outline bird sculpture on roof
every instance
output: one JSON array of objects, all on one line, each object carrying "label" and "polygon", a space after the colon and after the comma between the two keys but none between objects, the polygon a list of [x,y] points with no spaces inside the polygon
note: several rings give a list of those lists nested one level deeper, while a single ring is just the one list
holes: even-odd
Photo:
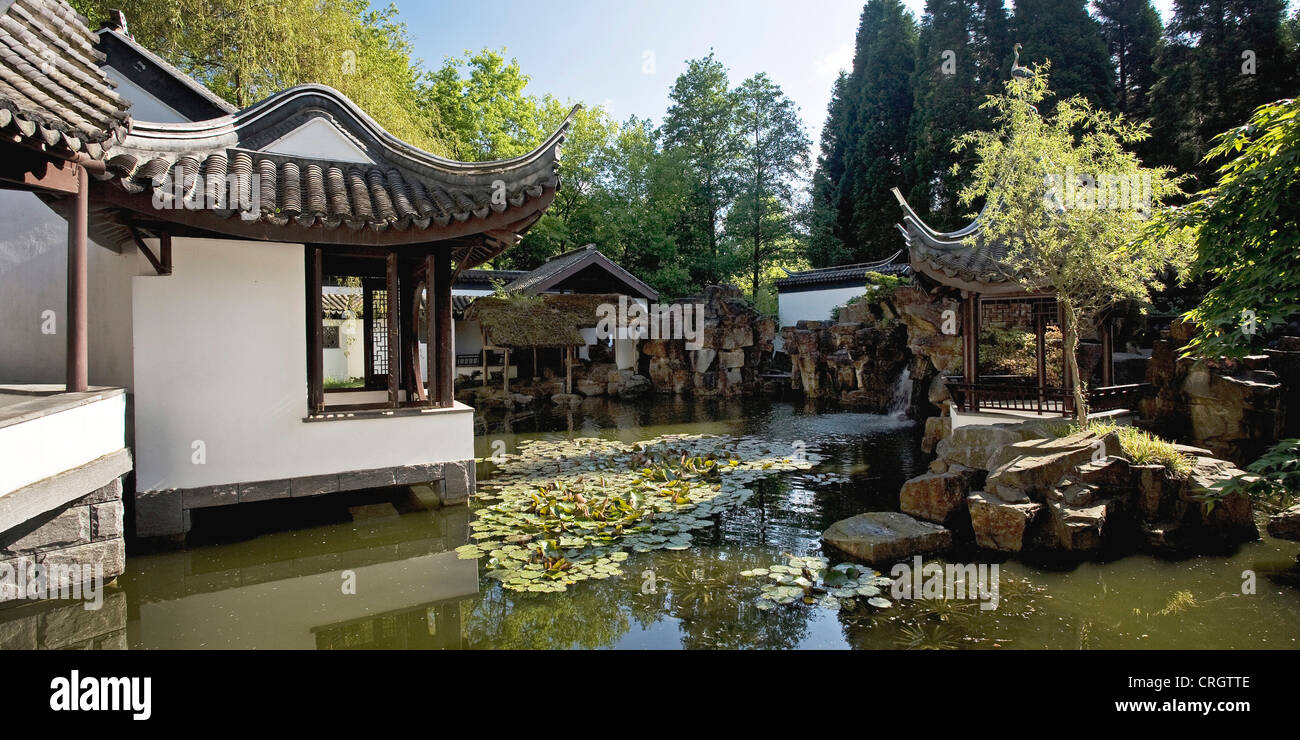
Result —
[{"label": "bird sculpture on roof", "polygon": [[1027,78],[1033,75],[1030,69],[1020,64],[1020,53],[1023,47],[1021,43],[1016,43],[1013,48],[1014,54],[1013,64],[1011,70],[1011,76],[1019,78]]}]

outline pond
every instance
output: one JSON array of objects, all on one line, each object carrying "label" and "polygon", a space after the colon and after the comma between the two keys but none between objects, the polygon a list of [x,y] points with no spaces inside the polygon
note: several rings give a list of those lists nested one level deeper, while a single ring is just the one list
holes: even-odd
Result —
[{"label": "pond", "polygon": [[[454,550],[469,543],[473,513],[468,506],[423,511],[383,491],[306,503],[252,505],[197,519],[189,550],[133,555],[106,608],[84,629],[113,635],[85,640],[90,647],[171,648],[653,648],[1013,648],[1300,648],[1300,600],[1294,544],[1266,538],[1222,555],[1172,561],[1142,554],[1108,562],[1027,564],[977,553],[957,553],[952,560],[983,559],[1000,567],[998,608],[984,610],[976,600],[897,600],[888,608],[831,609],[799,602],[773,607],[759,598],[765,579],[741,576],[798,557],[827,555],[819,535],[831,522],[867,510],[896,510],[900,484],[926,467],[917,424],[892,417],[843,412],[823,413],[784,402],[692,401],[656,398],[633,404],[591,400],[576,408],[489,419],[477,441],[479,456],[516,452],[524,441],[598,437],[631,443],[667,434],[750,435],[778,449],[804,450],[823,459],[811,470],[785,471],[749,484],[754,494],[697,530],[686,548],[629,553],[617,576],[580,581],[559,594],[504,590],[483,559],[460,559]],[[1256,574],[1255,594],[1241,593],[1246,571]],[[495,465],[481,463],[479,483],[490,482]]]}]

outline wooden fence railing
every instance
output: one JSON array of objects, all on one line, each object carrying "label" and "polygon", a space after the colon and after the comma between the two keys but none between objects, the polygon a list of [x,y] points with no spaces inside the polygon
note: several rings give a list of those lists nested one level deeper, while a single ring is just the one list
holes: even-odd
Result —
[{"label": "wooden fence railing", "polygon": [[[1075,410],[1073,391],[1061,386],[1037,386],[1032,378],[1008,377],[982,379],[974,383],[967,383],[960,377],[945,378],[945,384],[958,410],[965,412],[985,410],[1010,410],[1070,416]],[[1096,387],[1088,390],[1088,403],[1090,412],[1105,411],[1123,408],[1134,408],[1146,384],[1129,384],[1127,385]]]}]

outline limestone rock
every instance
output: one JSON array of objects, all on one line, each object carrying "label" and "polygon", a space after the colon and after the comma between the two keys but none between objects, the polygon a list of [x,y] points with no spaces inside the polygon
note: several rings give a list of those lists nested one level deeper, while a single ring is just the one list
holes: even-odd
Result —
[{"label": "limestone rock", "polygon": [[900,512],[869,512],[835,522],[822,535],[823,540],[847,554],[871,563],[885,563],[900,560],[916,555],[949,549],[952,543],[951,532],[942,526],[921,521]]},{"label": "limestone rock", "polygon": [[1105,501],[1083,506],[1074,506],[1062,501],[1048,501],[1048,510],[1051,516],[1051,531],[1056,545],[1061,549],[1073,551],[1095,551],[1102,546],[1108,518],[1114,505],[1113,501]]},{"label": "limestone rock", "polygon": [[1010,552],[1021,552],[1029,543],[1029,532],[1043,505],[1035,503],[1006,503],[982,490],[971,494],[967,500],[972,525],[978,546],[988,549]]},{"label": "limestone rock", "polygon": [[622,399],[634,399],[653,391],[653,386],[650,380],[644,376],[640,375],[633,375],[624,382],[624,383],[618,394]]},{"label": "limestone rock", "polygon": [[962,472],[946,472],[942,473],[928,473],[911,479],[904,484],[900,492],[900,508],[903,512],[928,521],[943,524],[950,522],[965,509],[970,483],[970,475]]},{"label": "limestone rock", "polygon": [[1064,475],[1075,467],[1091,460],[1098,451],[1107,454],[1120,452],[1118,440],[1113,433],[1101,438],[1086,431],[1063,438],[1029,440],[1009,445],[998,452],[994,459],[1011,458],[989,474],[987,485],[1001,490],[1020,491],[1035,500],[1042,500],[1057,484]]},{"label": "limestone rock", "polygon": [[1270,536],[1280,539],[1295,541],[1300,541],[1300,503],[1286,510],[1273,515],[1268,519],[1267,530]]},{"label": "limestone rock", "polygon": [[939,442],[951,433],[952,417],[943,416],[926,418],[924,433],[921,444],[922,450],[927,453],[934,452]]}]

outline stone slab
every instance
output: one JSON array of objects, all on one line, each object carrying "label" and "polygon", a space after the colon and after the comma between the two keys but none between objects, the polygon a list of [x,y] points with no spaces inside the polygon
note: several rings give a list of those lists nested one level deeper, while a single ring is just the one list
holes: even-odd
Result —
[{"label": "stone slab", "polygon": [[835,522],[822,535],[823,540],[846,553],[871,563],[884,563],[896,561],[916,555],[945,550],[952,546],[952,536],[949,530],[939,525],[921,521],[900,512],[869,512]]}]

